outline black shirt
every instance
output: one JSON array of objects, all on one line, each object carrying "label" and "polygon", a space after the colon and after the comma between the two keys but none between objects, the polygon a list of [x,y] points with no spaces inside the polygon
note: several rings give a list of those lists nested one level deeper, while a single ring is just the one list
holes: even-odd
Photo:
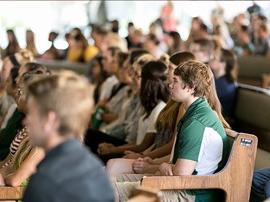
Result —
[{"label": "black shirt", "polygon": [[6,126],[4,129],[0,130],[0,161],[4,160],[6,158],[10,151],[10,145],[13,140],[15,137],[18,131],[19,130],[23,128],[23,124],[22,123],[25,116],[23,113],[18,111],[18,109],[17,108],[8,121]]},{"label": "black shirt", "polygon": [[105,202],[110,202],[114,201],[113,191],[106,176],[104,167],[102,169],[101,163],[83,146],[77,140],[71,139],[59,145],[55,148],[48,152],[45,158],[38,166],[37,173],[32,176],[23,197],[23,202],[92,202],[96,202],[100,201]]}]

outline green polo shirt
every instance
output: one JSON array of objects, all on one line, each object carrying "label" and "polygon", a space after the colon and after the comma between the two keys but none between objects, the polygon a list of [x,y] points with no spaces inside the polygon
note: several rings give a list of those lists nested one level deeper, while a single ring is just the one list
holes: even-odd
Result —
[{"label": "green polo shirt", "polygon": [[[195,170],[193,175],[210,175],[218,171],[225,165],[230,148],[229,147],[229,142],[222,124],[215,113],[204,98],[199,98],[189,107],[184,116],[180,121],[178,125],[178,131],[173,157],[173,163],[175,164],[178,159],[186,159],[196,161],[197,163]],[[190,193],[195,195],[195,201],[206,201],[208,202],[217,201],[217,193],[220,193],[216,190],[197,190],[195,191],[190,191]]]},{"label": "green polo shirt", "polygon": [[23,113],[18,111],[18,109],[16,109],[14,113],[13,113],[11,117],[8,121],[6,126],[4,129],[0,130],[0,159],[1,161],[5,159],[9,153],[10,149],[10,145],[13,140],[15,137],[19,129],[20,129],[23,127],[22,123],[25,116]]}]

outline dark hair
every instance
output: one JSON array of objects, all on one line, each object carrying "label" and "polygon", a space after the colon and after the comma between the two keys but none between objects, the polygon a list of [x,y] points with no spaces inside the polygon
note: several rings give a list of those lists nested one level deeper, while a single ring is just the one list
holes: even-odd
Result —
[{"label": "dark hair", "polygon": [[174,54],[169,58],[170,62],[177,66],[184,62],[188,61],[189,60],[194,60],[195,58],[195,56],[190,52],[184,51],[182,52],[178,52]]},{"label": "dark hair", "polygon": [[38,63],[30,62],[31,63],[27,63],[24,65],[26,69],[26,72],[36,72],[34,73],[39,74],[39,72],[42,73],[51,74],[50,70],[48,70],[48,68],[43,65]]},{"label": "dark hair", "polygon": [[57,37],[58,37],[58,33],[54,31],[51,31],[49,34],[48,40],[52,42],[54,42]]},{"label": "dark hair", "polygon": [[240,28],[241,31],[247,33],[249,32],[249,27],[246,25],[241,25]]},{"label": "dark hair", "polygon": [[129,22],[128,24],[128,28],[133,27],[134,27],[134,23],[133,22]]},{"label": "dark hair", "polygon": [[233,82],[237,80],[236,70],[237,66],[237,60],[236,56],[232,51],[224,49],[221,49],[221,53],[220,60],[221,62],[225,62],[225,77],[226,77],[228,81]]},{"label": "dark hair", "polygon": [[12,81],[12,87],[15,87],[16,85],[16,80],[19,74],[19,67],[18,66],[14,66],[11,70],[10,74]]},{"label": "dark hair", "polygon": [[111,30],[113,33],[118,33],[119,31],[119,21],[117,20],[114,20],[112,21],[111,22],[112,27]]},{"label": "dark hair", "polygon": [[[97,55],[90,61],[89,66],[90,66],[89,71],[89,78],[90,82],[96,84],[96,87],[94,91],[94,99],[95,103],[97,103],[100,95],[100,89],[102,84],[106,79],[108,76],[106,71],[104,71],[104,69],[102,61],[103,57],[101,55]],[[95,66],[99,66],[100,68],[100,73],[98,77],[94,77],[92,73]]]},{"label": "dark hair", "polygon": [[108,31],[102,27],[98,25],[93,24],[91,27],[92,27],[92,34],[94,32],[98,34],[99,35],[106,36],[108,33]]},{"label": "dark hair", "polygon": [[[182,41],[181,37],[179,33],[175,31],[172,31],[167,34],[173,39],[173,44],[172,51],[175,51],[180,50],[181,41]],[[175,52],[169,52],[169,54],[173,54]]]},{"label": "dark hair", "polygon": [[202,23],[200,25],[200,30],[208,33],[209,31],[209,30],[206,24]]},{"label": "dark hair", "polygon": [[6,47],[6,51],[5,56],[9,56],[13,54],[14,54],[19,51],[20,47],[16,36],[13,30],[11,29],[10,29],[6,30],[6,32],[7,34],[12,36],[13,40],[12,38],[12,41],[8,41],[8,46]]},{"label": "dark hair", "polygon": [[150,53],[144,49],[133,49],[132,51],[131,49],[129,60],[130,65],[132,65],[136,60],[137,59],[144,54]]},{"label": "dark hair", "polygon": [[200,24],[204,23],[203,22],[203,21],[200,17],[196,16],[197,17],[193,17],[192,20],[192,21],[196,21]]},{"label": "dark hair", "polygon": [[260,20],[266,23],[267,21],[267,17],[264,15],[260,13],[258,15],[259,20]]},{"label": "dark hair", "polygon": [[129,54],[125,52],[118,52],[118,66],[120,69],[123,68],[125,62],[128,58]]},{"label": "dark hair", "polygon": [[153,34],[151,33],[147,35],[147,38],[151,41],[156,45],[159,45],[160,42],[155,34]]},{"label": "dark hair", "polygon": [[268,32],[268,28],[266,24],[265,23],[261,23],[259,26],[260,29],[264,32]]},{"label": "dark hair", "polygon": [[112,46],[114,47],[109,47],[108,50],[113,58],[117,56],[116,55],[122,50],[118,47],[116,47]]},{"label": "dark hair", "polygon": [[167,67],[163,62],[159,61],[151,61],[147,63],[142,67],[141,78],[141,84],[140,97],[141,103],[144,109],[146,114],[145,117],[146,118],[150,115],[152,111],[156,106],[159,102],[161,100],[165,102],[167,102],[169,98],[169,89],[167,83],[166,85],[167,76],[167,72],[166,74]]}]

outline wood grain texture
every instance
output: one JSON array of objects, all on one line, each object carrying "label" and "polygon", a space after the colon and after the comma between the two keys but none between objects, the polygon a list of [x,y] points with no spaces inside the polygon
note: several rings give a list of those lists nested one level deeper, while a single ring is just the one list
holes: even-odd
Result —
[{"label": "wood grain texture", "polygon": [[22,199],[23,194],[24,190],[24,187],[0,187],[0,201],[5,200],[15,200]]}]

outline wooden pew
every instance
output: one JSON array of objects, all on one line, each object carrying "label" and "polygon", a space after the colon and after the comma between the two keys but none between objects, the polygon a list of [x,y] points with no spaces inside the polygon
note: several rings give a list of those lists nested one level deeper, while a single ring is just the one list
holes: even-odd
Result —
[{"label": "wooden pew", "polygon": [[25,187],[0,187],[0,201],[15,201],[21,199],[22,199],[24,188]]},{"label": "wooden pew", "polygon": [[222,189],[225,193],[225,202],[245,202],[249,201],[249,197],[250,193],[257,146],[257,137],[253,135],[241,133],[239,135],[232,132],[227,134],[233,138],[234,138],[233,144],[229,158],[227,163],[223,170],[215,174],[207,176],[147,176],[143,177],[141,185],[144,189],[145,187],[149,188],[163,190],[176,190],[199,189]]},{"label": "wooden pew", "polygon": [[235,121],[233,125],[233,130],[240,131],[253,134],[257,136],[259,140],[259,148],[264,150],[270,153],[270,126],[269,122],[270,118],[270,90],[268,90],[261,88],[243,84],[239,84],[237,92],[234,115]]},{"label": "wooden pew", "polygon": [[269,57],[255,56],[250,56],[246,57],[241,57],[238,59],[239,65],[238,80],[241,84],[242,83],[248,84],[260,87],[262,87],[263,78],[263,74],[270,74],[270,61]]}]

